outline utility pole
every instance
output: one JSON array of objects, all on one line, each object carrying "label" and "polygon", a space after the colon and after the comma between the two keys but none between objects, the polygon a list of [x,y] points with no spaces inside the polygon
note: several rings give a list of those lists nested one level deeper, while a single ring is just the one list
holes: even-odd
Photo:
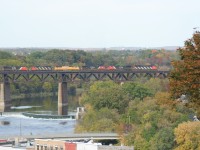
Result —
[{"label": "utility pole", "polygon": [[21,129],[21,117],[20,119],[20,139],[22,134]]}]

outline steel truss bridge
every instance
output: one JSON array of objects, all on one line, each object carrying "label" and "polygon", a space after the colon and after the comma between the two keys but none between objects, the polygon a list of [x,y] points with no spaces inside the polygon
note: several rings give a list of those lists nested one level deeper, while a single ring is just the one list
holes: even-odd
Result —
[{"label": "steel truss bridge", "polygon": [[[84,82],[92,80],[94,81],[97,80],[112,80],[117,82],[134,81],[135,78],[145,77],[148,78],[167,78],[169,74],[169,71],[149,70],[88,70],[66,71],[62,71],[48,70],[38,71],[40,70],[34,71],[21,71],[17,70],[19,71],[0,71],[0,112],[4,112],[9,111],[11,106],[11,102],[10,83],[19,82],[27,82],[31,81],[38,82],[57,82],[58,84],[58,115],[67,115],[68,113],[68,98],[66,90],[67,92],[68,83],[78,81],[84,81]],[[32,80],[36,78],[40,81]]]},{"label": "steel truss bridge", "polygon": [[88,81],[93,80],[98,80],[109,79],[115,81],[132,81],[136,78],[144,77],[151,78],[167,78],[169,74],[169,71],[149,70],[90,70],[70,71],[54,71],[52,70],[40,71],[36,70],[38,71],[0,71],[0,82],[9,82],[32,81],[33,78],[37,78],[42,82],[56,81],[57,82],[72,82],[78,80]]}]

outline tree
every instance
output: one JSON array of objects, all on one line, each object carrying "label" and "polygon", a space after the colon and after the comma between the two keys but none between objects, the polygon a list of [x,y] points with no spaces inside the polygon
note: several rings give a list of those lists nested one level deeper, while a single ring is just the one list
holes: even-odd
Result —
[{"label": "tree", "polygon": [[151,96],[153,96],[153,94],[150,89],[143,85],[138,83],[130,82],[126,82],[128,83],[124,83],[122,86],[122,88],[124,92],[124,94],[128,95],[130,98],[131,99],[140,98],[138,99],[142,100],[146,97]]},{"label": "tree", "polygon": [[198,122],[184,122],[186,123],[179,124],[177,128],[176,127],[174,131],[175,135],[175,139],[176,141],[178,146],[177,146],[176,150],[193,150],[191,149],[195,150],[200,149],[200,123]]},{"label": "tree", "polygon": [[173,149],[174,141],[174,137],[173,130],[169,127],[165,128],[163,128],[155,134],[155,136],[151,139],[150,144],[150,149],[159,150],[168,150]]},{"label": "tree", "polygon": [[[123,132],[127,134],[122,135],[124,141],[123,141],[125,145],[134,145],[135,150],[136,149],[152,150],[169,150],[173,149],[174,145],[174,128],[178,126],[179,123],[185,122],[189,120],[188,113],[188,111],[182,112],[177,112],[177,111],[174,105],[170,104],[169,103],[165,104],[169,98],[168,99],[168,94],[160,93],[161,94],[156,94],[156,98],[145,98],[143,101],[139,100],[135,100],[130,102],[126,112],[123,116],[122,120],[125,124],[126,122],[125,117],[130,115],[130,119],[131,129],[129,132]],[[184,106],[186,110],[188,110],[188,108]]]},{"label": "tree", "polygon": [[119,119],[119,115],[117,111],[115,110],[110,109],[106,108],[103,108],[99,110],[95,110],[91,108],[87,110],[87,113],[85,113],[82,120],[78,122],[78,126],[77,124],[75,131],[78,132],[112,132],[116,130],[116,127],[118,123]]},{"label": "tree", "polygon": [[168,91],[169,80],[167,79],[152,78],[151,78],[144,83],[145,87],[149,87],[149,88],[152,92],[154,94],[158,92],[159,92],[163,91],[161,92]]},{"label": "tree", "polygon": [[8,59],[12,58],[12,54],[8,52],[0,51],[0,59]]},{"label": "tree", "polygon": [[172,95],[172,97],[176,98],[180,98],[180,96],[184,94],[188,96],[190,101],[189,106],[191,106],[196,109],[200,111],[199,106],[200,108],[200,31],[199,33],[198,31],[194,33],[192,38],[185,41],[185,47],[181,48],[178,49],[180,57],[180,60],[174,61],[172,63],[174,69],[171,71],[170,78],[170,91]]},{"label": "tree", "polygon": [[48,91],[46,92],[51,92],[52,90],[52,84],[48,82],[44,82],[43,86],[42,86],[44,90]]},{"label": "tree", "polygon": [[123,90],[121,90],[121,86],[111,81],[97,81],[99,82],[95,82],[90,88],[88,92],[89,93],[84,94],[81,100],[81,102],[83,105],[88,104],[92,105],[93,108],[98,110],[105,107],[111,109],[117,109],[120,114],[123,113],[128,105],[129,100],[127,95],[126,94],[125,95]]}]

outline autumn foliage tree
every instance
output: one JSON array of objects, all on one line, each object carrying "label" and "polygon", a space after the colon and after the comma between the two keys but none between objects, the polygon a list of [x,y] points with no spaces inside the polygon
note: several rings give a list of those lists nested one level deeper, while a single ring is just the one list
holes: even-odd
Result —
[{"label": "autumn foliage tree", "polygon": [[[200,105],[200,32],[196,31],[191,39],[186,40],[183,48],[179,48],[178,50],[180,55],[180,60],[174,61],[172,62],[173,70],[171,71],[170,80],[170,89],[171,93],[174,98],[179,98],[183,94],[188,96],[189,102],[189,106],[191,106],[197,110],[198,111],[199,111]],[[200,114],[200,112],[198,112],[198,117]]]},{"label": "autumn foliage tree", "polygon": [[175,138],[177,145],[176,150],[196,150],[200,149],[200,123],[198,122],[184,122],[186,123],[179,124],[177,128],[175,128]]}]

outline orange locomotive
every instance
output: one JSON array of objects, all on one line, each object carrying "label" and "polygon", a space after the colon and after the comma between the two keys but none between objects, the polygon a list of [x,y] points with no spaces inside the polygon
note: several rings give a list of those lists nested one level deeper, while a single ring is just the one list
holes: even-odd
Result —
[{"label": "orange locomotive", "polygon": [[80,67],[76,66],[61,66],[59,67],[54,67],[54,70],[60,71],[69,70],[73,70],[71,71],[76,70],[80,70]]}]

